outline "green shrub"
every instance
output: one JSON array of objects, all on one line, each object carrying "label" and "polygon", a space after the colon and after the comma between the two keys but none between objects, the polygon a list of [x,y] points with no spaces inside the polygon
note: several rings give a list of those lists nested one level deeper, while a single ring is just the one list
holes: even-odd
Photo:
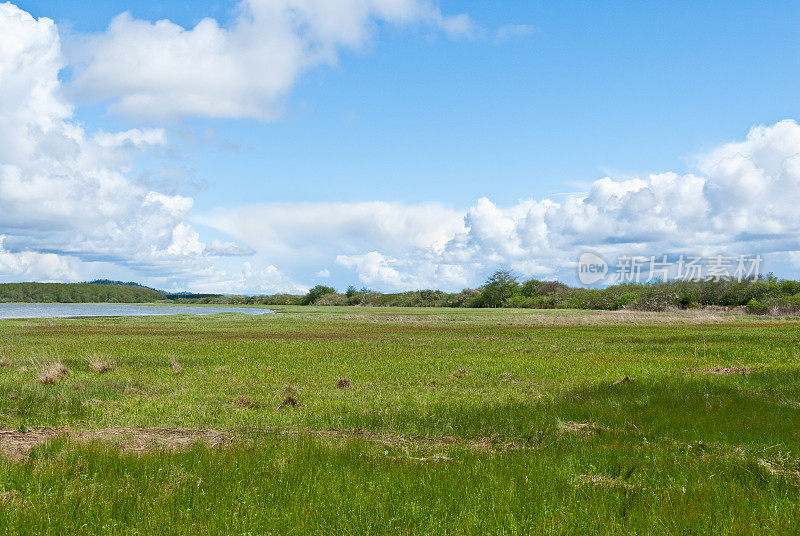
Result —
[{"label": "green shrub", "polygon": [[754,314],[766,314],[769,312],[769,308],[758,300],[756,299],[751,299],[747,304],[747,309],[749,313]]},{"label": "green shrub", "polygon": [[314,302],[314,305],[325,306],[340,306],[347,305],[347,297],[345,294],[333,293],[325,293]]},{"label": "green shrub", "polygon": [[315,303],[318,299],[327,294],[331,294],[336,292],[334,288],[321,285],[318,285],[309,290],[309,291],[301,301],[301,305],[310,305]]}]

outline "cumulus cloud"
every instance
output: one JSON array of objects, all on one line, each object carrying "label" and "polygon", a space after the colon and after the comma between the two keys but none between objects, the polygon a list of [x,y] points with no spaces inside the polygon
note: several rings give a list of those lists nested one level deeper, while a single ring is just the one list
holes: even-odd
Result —
[{"label": "cumulus cloud", "polygon": [[308,292],[308,287],[297,283],[291,278],[286,275],[274,265],[267,265],[263,267],[255,267],[249,262],[243,262],[238,273],[234,270],[219,270],[212,267],[202,273],[196,274],[191,285],[193,289],[200,292],[217,293],[221,292],[249,294],[256,293],[283,293],[302,294]]},{"label": "cumulus cloud", "polygon": [[0,229],[3,235],[0,265],[0,275],[5,279],[77,279],[79,271],[86,273],[86,263],[107,262],[147,272],[188,277],[207,266],[209,255],[243,254],[245,250],[233,244],[204,244],[188,222],[188,214],[194,204],[192,198],[149,190],[131,181],[127,175],[135,156],[142,151],[167,145],[164,129],[137,129],[113,133],[100,131],[90,136],[73,117],[73,110],[63,97],[57,74],[64,65],[57,28],[51,19],[36,19],[9,3],[0,4]]},{"label": "cumulus cloud", "polygon": [[[356,260],[377,248],[393,259],[385,259],[388,269],[376,270],[381,276],[362,277],[361,281],[370,284],[404,288],[423,283],[422,277],[392,278],[391,273],[399,259],[418,259],[432,257],[443,252],[446,245],[456,233],[465,231],[463,214],[440,204],[431,203],[411,206],[398,203],[376,202],[358,202],[354,203],[268,203],[236,207],[193,217],[196,222],[222,231],[255,250],[254,263],[271,263],[280,258],[281,267],[289,273],[303,275],[304,280],[310,280],[317,273],[308,268],[336,262],[340,267],[367,266],[375,259]],[[429,273],[436,272],[437,268],[432,264]]]},{"label": "cumulus cloud", "polygon": [[[58,74],[64,63],[56,25],[5,3],[0,8],[0,279],[77,280],[98,272],[99,267],[127,270],[124,280],[143,275],[149,284],[214,292],[302,292],[314,277],[330,277],[333,282],[357,281],[383,290],[431,287],[454,289],[478,284],[494,269],[507,266],[524,276],[572,280],[577,255],[588,248],[612,259],[617,255],[702,254],[761,254],[796,270],[800,257],[800,126],[793,119],[751,129],[744,140],[724,144],[698,157],[692,174],[666,172],[635,178],[604,177],[594,182],[586,193],[558,200],[528,199],[511,206],[499,206],[486,197],[461,210],[436,203],[415,205],[381,202],[333,203],[268,203],[228,208],[197,215],[192,197],[149,187],[129,176],[141,151],[163,150],[169,143],[166,132],[159,128],[90,133],[74,118],[72,105],[64,98]],[[153,24],[125,16],[113,22],[108,32],[89,42],[87,50],[99,49],[78,76],[79,83],[97,87],[124,108],[144,107],[168,115],[270,116],[278,100],[305,68],[334,61],[340,48],[363,45],[374,21],[431,24],[451,32],[467,32],[467,19],[451,19],[421,0],[356,0],[343,4],[320,0],[251,0],[240,4],[240,17],[227,29],[208,19],[189,31],[164,21]],[[202,224],[221,231],[227,240],[204,241],[194,224]],[[203,89],[194,100],[185,96],[187,84]],[[104,70],[119,59],[119,81]],[[164,62],[147,65],[148,52]],[[133,47],[129,57],[121,48],[130,41]],[[251,76],[263,68],[270,76]],[[189,66],[196,58],[201,68]]]},{"label": "cumulus cloud", "polygon": [[446,16],[431,0],[242,0],[235,9],[238,15],[229,27],[223,27],[214,19],[206,18],[189,30],[166,19],[155,22],[134,19],[128,12],[113,18],[106,32],[88,37],[76,49],[77,65],[75,87],[84,97],[111,101],[111,109],[136,118],[161,119],[188,116],[273,119],[280,113],[280,104],[300,75],[316,66],[336,64],[339,50],[359,48],[368,41],[377,23],[382,22],[398,25],[422,24],[436,28],[453,37],[470,35],[476,29],[468,15]]},{"label": "cumulus cloud", "polygon": [[456,288],[466,286],[469,281],[463,265],[439,263],[417,259],[404,259],[388,258],[375,250],[369,253],[358,255],[338,255],[336,259],[337,264],[354,270],[357,274],[360,281],[366,284],[394,290],[412,290],[437,286],[447,288]]},{"label": "cumulus cloud", "polygon": [[0,278],[22,278],[28,280],[37,280],[44,281],[75,280],[78,276],[78,264],[75,259],[53,254],[45,254],[28,251],[13,253],[6,250],[4,246],[5,236],[0,235]]},{"label": "cumulus cloud", "polygon": [[697,171],[689,174],[659,173],[637,178],[616,179],[608,176],[595,181],[586,194],[570,195],[561,201],[528,199],[508,207],[500,207],[486,197],[462,212],[435,203],[423,206],[376,203],[259,205],[241,207],[223,214],[201,217],[200,221],[252,245],[258,252],[300,263],[311,258],[314,264],[334,261],[366,284],[387,290],[432,287],[452,289],[478,284],[494,269],[507,266],[521,275],[575,281],[575,263],[580,253],[590,249],[612,260],[621,255],[700,254],[760,254],[777,263],[797,263],[800,245],[800,125],[791,119],[772,125],[753,128],[744,141],[725,144],[697,158]]}]

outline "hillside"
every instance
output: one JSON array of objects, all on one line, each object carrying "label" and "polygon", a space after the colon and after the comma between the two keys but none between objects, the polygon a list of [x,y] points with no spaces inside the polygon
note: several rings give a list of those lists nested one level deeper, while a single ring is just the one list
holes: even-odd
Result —
[{"label": "hillside", "polygon": [[0,284],[0,303],[19,302],[99,303],[103,302],[118,303],[140,303],[167,300],[165,293],[153,289],[132,285],[81,283],[27,283],[12,283]]}]

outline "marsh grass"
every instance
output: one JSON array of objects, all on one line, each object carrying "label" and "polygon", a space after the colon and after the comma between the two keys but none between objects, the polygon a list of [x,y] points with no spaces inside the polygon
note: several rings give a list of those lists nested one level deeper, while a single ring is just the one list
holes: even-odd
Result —
[{"label": "marsh grass", "polygon": [[98,374],[103,374],[115,370],[117,366],[116,362],[110,361],[100,355],[95,354],[87,358],[87,362],[90,369],[94,372]]},{"label": "marsh grass", "polygon": [[[270,533],[603,533],[797,533],[800,468],[800,321],[688,313],[643,314],[554,311],[313,308],[283,308],[284,315],[102,319],[62,319],[30,325],[22,321],[0,321],[0,338],[7,349],[24,349],[33,357],[24,371],[18,357],[0,376],[0,424],[19,431],[61,426],[76,432],[120,427],[218,430],[240,439],[231,446],[164,452],[119,453],[106,444],[69,438],[35,449],[27,462],[0,462],[0,493],[12,493],[0,505],[0,533]],[[43,369],[56,363],[73,372],[47,384],[36,381]],[[111,351],[118,368],[104,374],[87,365],[87,354],[107,363]]]},{"label": "marsh grass", "polygon": [[171,370],[175,374],[182,374],[184,370],[182,366],[180,364],[177,359],[175,355],[170,355],[169,357]]},{"label": "marsh grass", "polygon": [[54,362],[41,365],[37,363],[37,368],[39,368],[39,372],[37,378],[38,382],[45,385],[54,385],[70,374],[70,370],[64,364],[59,361]]},{"label": "marsh grass", "polygon": [[14,500],[0,503],[0,530],[4,533],[65,534],[105,534],[112,525],[124,533],[214,534],[265,533],[474,534],[516,533],[529,534],[607,534],[626,533],[690,534],[793,533],[798,515],[796,484],[772,473],[754,460],[725,451],[701,452],[663,443],[636,445],[611,437],[594,439],[589,446],[572,438],[555,439],[535,452],[504,450],[489,454],[457,445],[431,448],[372,443],[357,439],[339,440],[265,436],[253,444],[214,449],[198,446],[172,453],[121,454],[101,444],[54,441],[38,450],[27,463],[0,464],[3,492]]}]

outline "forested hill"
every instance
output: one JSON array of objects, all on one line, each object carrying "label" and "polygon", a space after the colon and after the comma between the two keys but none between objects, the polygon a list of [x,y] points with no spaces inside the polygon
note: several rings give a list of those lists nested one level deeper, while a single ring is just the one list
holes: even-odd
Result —
[{"label": "forested hill", "polygon": [[28,302],[93,303],[109,302],[114,303],[140,303],[160,301],[167,299],[166,293],[137,285],[125,284],[91,283],[27,283],[12,283],[0,284],[0,302]]}]

